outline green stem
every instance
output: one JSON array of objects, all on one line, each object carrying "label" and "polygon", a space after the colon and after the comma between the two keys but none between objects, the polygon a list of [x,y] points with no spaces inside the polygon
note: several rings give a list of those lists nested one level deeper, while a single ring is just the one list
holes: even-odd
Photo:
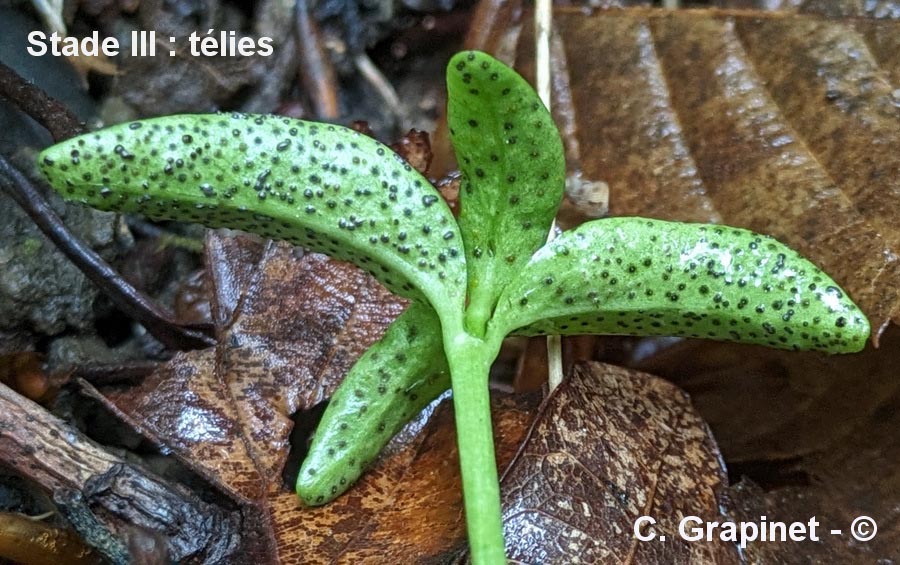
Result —
[{"label": "green stem", "polygon": [[488,323],[492,315],[496,300],[495,292],[491,291],[496,287],[493,280],[494,271],[488,267],[482,274],[482,279],[468,289],[469,301],[465,314],[465,329],[470,335],[480,338],[484,337],[487,329]]},{"label": "green stem", "polygon": [[493,298],[490,293],[482,292],[483,293],[472,294],[466,313],[466,330],[470,335],[480,337],[484,336],[487,325],[492,313],[493,305]]},{"label": "green stem", "polygon": [[499,342],[481,340],[458,331],[454,336],[444,334],[451,376],[467,529],[472,561],[475,565],[502,565],[506,563],[501,515],[500,495],[493,440],[488,381],[490,367],[499,349]]}]

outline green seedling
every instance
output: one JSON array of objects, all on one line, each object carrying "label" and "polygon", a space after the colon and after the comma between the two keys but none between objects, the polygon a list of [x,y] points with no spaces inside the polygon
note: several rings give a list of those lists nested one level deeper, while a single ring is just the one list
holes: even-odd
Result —
[{"label": "green seedling", "polygon": [[563,194],[565,168],[561,140],[550,116],[529,85],[512,70],[482,52],[464,52],[454,57],[448,68],[448,113],[452,139],[463,176],[458,224],[432,185],[383,145],[346,128],[272,116],[230,115],[175,116],[127,123],[73,139],[44,150],[39,159],[44,174],[63,196],[101,209],[245,230],[288,241],[354,263],[376,277],[390,290],[412,300],[409,308],[354,366],[328,406],[297,480],[297,493],[306,504],[324,504],[348,489],[392,435],[424,406],[452,385],[469,542],[474,563],[505,563],[500,502],[489,407],[488,372],[506,335],[607,334],[690,336],[837,353],[860,351],[870,333],[867,319],[834,282],[811,263],[772,238],[725,226],[674,223],[637,218],[612,218],[589,222],[545,245],[545,238]]}]

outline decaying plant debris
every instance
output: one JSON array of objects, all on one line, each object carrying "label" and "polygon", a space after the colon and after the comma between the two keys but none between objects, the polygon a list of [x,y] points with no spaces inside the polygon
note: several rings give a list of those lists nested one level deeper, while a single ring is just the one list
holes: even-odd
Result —
[{"label": "decaying plant debris", "polygon": [[[879,348],[842,360],[688,342],[654,355],[665,343],[606,339],[569,342],[575,358],[633,366],[657,377],[599,364],[576,365],[569,382],[550,397],[497,395],[495,405],[507,535],[518,560],[568,561],[597,555],[609,560],[737,562],[737,552],[726,544],[659,544],[655,551],[611,534],[614,524],[627,529],[638,499],[698,514],[747,519],[763,514],[790,521],[816,514],[840,522],[862,513],[876,517],[880,535],[867,545],[832,537],[822,545],[750,545],[746,556],[789,561],[802,552],[825,559],[897,558],[900,534],[891,521],[897,462],[892,417],[900,402],[891,369],[897,298],[896,229],[900,144],[896,6],[886,3],[851,6],[809,2],[783,13],[741,12],[557,11],[555,98],[570,163],[586,180],[608,183],[610,214],[732,223],[772,234],[798,248],[832,273],[884,332]],[[214,235],[204,240],[192,229],[165,225],[166,255],[168,277],[156,282],[139,275],[128,283],[152,300],[163,320],[186,320],[215,346],[194,351],[175,337],[163,347],[131,323],[10,203],[9,235],[0,241],[0,293],[10,305],[0,324],[0,373],[9,384],[27,380],[11,356],[34,351],[53,391],[37,404],[3,387],[0,417],[3,509],[35,515],[54,509],[50,524],[70,530],[100,555],[221,562],[253,558],[264,561],[453,561],[465,548],[451,416],[446,401],[428,411],[401,436],[359,486],[329,507],[299,510],[288,485],[318,411],[353,360],[403,307],[353,269],[287,247]],[[74,101],[78,83],[37,83],[63,104],[32,91],[19,98],[8,88],[0,92],[0,124],[14,128],[1,144],[4,160],[27,174],[34,150],[102,116],[110,122],[169,111],[236,109],[314,116],[338,110],[337,121],[366,118],[386,140],[414,125],[431,129],[441,105],[439,72],[472,20],[467,46],[490,49],[530,73],[530,24],[508,3],[411,17],[408,29],[382,14],[337,14],[325,3],[311,11],[336,90],[316,95],[300,83],[295,51],[317,47],[298,44],[296,15],[268,5],[249,15],[224,2],[205,12],[169,12],[150,2],[135,6],[86,3],[67,23],[72,31],[128,21],[175,31],[242,21],[243,29],[279,37],[287,54],[267,62],[115,61],[121,77],[87,74],[93,94]],[[160,235],[113,217],[50,202],[67,226],[116,268],[136,256],[132,233],[147,242]],[[346,42],[345,29],[372,24],[370,39],[387,38],[367,53],[401,95],[401,108],[390,107],[354,61],[367,45]],[[495,368],[497,386],[509,388],[514,367],[539,374],[532,346],[518,359],[518,341]],[[57,74],[51,62],[13,65],[2,46],[0,58],[21,76]],[[448,172],[445,141],[437,134],[433,174]],[[448,41],[438,50],[417,38],[423,25]],[[703,481],[704,499],[681,482],[686,475]],[[178,242],[205,242],[201,258]],[[552,491],[537,478],[545,475],[566,489]],[[343,38],[348,48],[343,56],[328,50]],[[187,287],[188,274],[199,272],[202,284]],[[4,88],[26,84],[4,74]],[[23,110],[51,132],[21,119]]]}]

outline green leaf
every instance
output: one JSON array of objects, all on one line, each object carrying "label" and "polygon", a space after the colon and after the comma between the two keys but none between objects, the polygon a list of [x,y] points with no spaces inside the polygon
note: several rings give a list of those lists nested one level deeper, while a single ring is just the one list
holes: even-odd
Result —
[{"label": "green leaf", "polygon": [[533,253],[543,245],[563,196],[565,179],[565,163],[562,142],[552,118],[530,85],[512,69],[484,53],[470,51],[457,54],[447,68],[448,100],[448,120],[451,138],[463,178],[459,199],[460,208],[459,223],[466,247],[469,299],[468,328],[477,335],[482,335],[503,285],[523,268]]},{"label": "green leaf", "polygon": [[613,218],[589,222],[559,237],[536,253],[524,272],[505,289],[497,308],[494,331],[531,335],[548,333],[573,334],[668,335],[747,342],[782,348],[808,349],[852,353],[863,348],[870,331],[867,319],[831,278],[801,256],[774,239],[737,228],[709,225],[673,223],[639,218]]},{"label": "green leaf", "polygon": [[450,210],[431,184],[385,146],[357,132],[342,127],[262,115],[223,114],[172,116],[122,124],[52,146],[39,155],[40,168],[62,196],[105,210],[137,213],[156,219],[196,222],[209,226],[235,228],[291,242],[351,262],[370,272],[394,293],[415,299],[425,297],[439,310],[462,316],[465,263],[461,238]]},{"label": "green leaf", "polygon": [[432,309],[425,304],[414,303],[390,326],[382,339],[368,350],[353,367],[331,400],[318,427],[308,455],[303,464],[297,479],[297,493],[306,505],[320,505],[333,500],[353,484],[397,431],[450,386],[449,370],[443,348],[440,322]]}]

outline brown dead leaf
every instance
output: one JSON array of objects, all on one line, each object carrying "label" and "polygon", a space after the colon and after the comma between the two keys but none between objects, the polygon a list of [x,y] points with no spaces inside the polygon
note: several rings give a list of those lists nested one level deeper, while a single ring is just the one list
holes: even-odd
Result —
[{"label": "brown dead leaf", "polygon": [[[900,212],[900,109],[897,98],[899,20],[830,20],[817,17],[753,12],[626,10],[586,14],[579,10],[558,9],[555,18],[560,45],[556,50],[554,92],[556,118],[566,135],[569,162],[577,161],[585,179],[609,183],[611,215],[638,215],[677,220],[729,223],[775,236],[812,259],[841,283],[868,315],[877,335],[900,311],[900,234],[895,220]],[[529,17],[495,22],[489,38],[480,30],[483,45],[499,45],[498,37],[517,40],[517,48],[506,52],[527,75],[533,66]]]},{"label": "brown dead leaf", "polygon": [[[287,556],[305,563],[437,563],[450,561],[465,545],[465,526],[462,510],[461,483],[452,406],[448,399],[440,404],[424,428],[409,430],[394,440],[391,451],[346,494],[331,504],[294,513],[292,523],[296,542],[291,547],[298,553]],[[505,468],[514,457],[534,417],[538,399],[537,395],[505,395],[493,393],[492,409],[498,468]]]},{"label": "brown dead leaf", "polygon": [[433,156],[431,148],[429,133],[411,128],[408,133],[390,146],[395,152],[406,160],[412,167],[423,175],[427,175]]},{"label": "brown dead leaf", "polygon": [[[879,477],[873,482],[866,471],[873,462],[868,457],[859,458],[844,452],[842,457],[832,459],[826,463],[852,467],[850,472],[826,473],[816,479],[814,485],[808,488],[794,487],[765,492],[751,481],[745,480],[728,490],[725,496],[725,511],[733,521],[759,521],[761,515],[772,521],[808,523],[811,517],[815,517],[819,525],[816,530],[818,541],[761,543],[756,541],[749,542],[744,552],[749,563],[894,563],[900,555],[900,538],[895,504],[887,504],[896,501],[897,477]],[[855,540],[850,534],[853,521],[862,515],[874,519],[878,529],[874,538],[866,543]],[[830,534],[831,529],[840,530],[842,534]],[[897,452],[894,444],[892,452],[896,458]]]},{"label": "brown dead leaf", "polygon": [[[685,393],[659,378],[609,365],[592,363],[577,365],[571,377],[556,389],[542,407],[525,444],[502,481],[508,556],[526,563],[645,563],[740,562],[734,547],[724,543],[688,543],[677,538],[678,522],[683,515],[697,515],[709,520],[721,520],[717,496],[728,484],[715,442]],[[656,518],[655,533],[667,536],[665,541],[639,542],[633,536],[634,521],[645,514]]]},{"label": "brown dead leaf", "polygon": [[[814,515],[821,523],[821,543],[758,544],[747,549],[752,562],[795,562],[801,554],[810,562],[849,563],[897,560],[900,540],[896,495],[900,490],[900,442],[895,431],[900,427],[900,381],[896,378],[900,361],[900,329],[892,326],[884,335],[879,350],[869,347],[860,354],[845,356],[779,352],[762,348],[713,343],[685,342],[642,363],[639,367],[666,376],[688,391],[713,430],[734,478],[750,477],[729,490],[727,509],[734,519],[754,520],[761,515],[780,521],[806,521]],[[852,520],[861,515],[871,516],[878,525],[878,535],[868,543],[855,542],[848,533]],[[841,537],[828,534],[829,529],[842,529]]]},{"label": "brown dead leaf", "polygon": [[728,0],[718,0],[712,3],[716,7],[727,8],[779,11],[794,13],[819,15],[833,18],[846,17],[896,19],[900,18],[900,5],[894,0]]},{"label": "brown dead leaf", "polygon": [[439,180],[435,185],[455,216],[458,216],[459,212],[458,200],[461,178],[458,173],[448,175]]},{"label": "brown dead leaf", "polygon": [[[212,307],[219,345],[214,349],[179,354],[136,388],[94,394],[138,431],[175,454],[185,464],[225,492],[242,507],[246,525],[243,553],[247,560],[316,563],[356,563],[376,555],[404,563],[453,555],[465,541],[465,534],[452,412],[448,402],[425,412],[394,440],[380,460],[347,495],[324,507],[301,508],[294,493],[282,480],[292,426],[291,414],[311,408],[329,396],[349,368],[405,307],[405,302],[389,294],[365,273],[348,265],[278,244],[264,247],[250,239],[212,236],[207,243],[211,287],[215,289]],[[537,404],[535,397],[521,396],[513,400],[500,397],[495,403],[499,462],[503,467],[511,460],[527,430]],[[410,529],[412,520],[424,527]]]},{"label": "brown dead leaf", "polygon": [[860,354],[833,356],[804,352],[780,352],[761,347],[696,341],[683,342],[637,364],[636,368],[667,378],[691,393],[695,405],[713,429],[726,460],[737,469],[762,461],[791,461],[826,450],[834,441],[846,441],[860,424],[900,394],[900,381],[896,379],[900,358],[900,332],[892,327],[886,332],[880,350],[869,347]]},{"label": "brown dead leaf", "polygon": [[215,349],[180,354],[136,388],[106,392],[112,408],[142,433],[170,449],[189,466],[256,514],[249,527],[257,533],[249,551],[272,557],[282,543],[273,524],[276,507],[273,500],[286,493],[293,509],[297,506],[294,496],[285,490],[281,475],[290,446],[291,414],[308,409],[328,397],[352,364],[403,310],[406,303],[388,293],[372,279],[354,267],[280,244],[261,245],[253,239],[212,236],[207,245],[218,345]]}]

